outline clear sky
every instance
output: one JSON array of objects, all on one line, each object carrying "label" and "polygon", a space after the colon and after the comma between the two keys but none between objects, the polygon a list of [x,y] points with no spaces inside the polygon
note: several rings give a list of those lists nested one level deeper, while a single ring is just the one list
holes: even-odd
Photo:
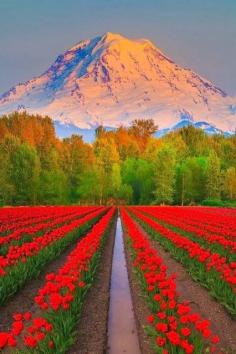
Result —
[{"label": "clear sky", "polygon": [[44,72],[58,55],[82,39],[90,38],[108,31],[117,32],[132,38],[142,37],[150,39],[170,57],[179,64],[189,67],[212,81],[229,94],[236,95],[236,0],[0,0],[0,94],[19,82],[23,82]]}]

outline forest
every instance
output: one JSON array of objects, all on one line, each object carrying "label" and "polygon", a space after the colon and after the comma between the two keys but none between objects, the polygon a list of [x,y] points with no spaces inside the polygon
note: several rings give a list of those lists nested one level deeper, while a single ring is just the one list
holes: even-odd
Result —
[{"label": "forest", "polygon": [[69,138],[59,139],[56,135],[52,119],[48,117],[16,112],[0,117],[0,205],[7,205],[99,204],[141,204],[149,205],[154,204],[195,205],[199,204],[214,205],[234,204],[236,199],[236,134],[228,137],[221,135],[206,135],[202,130],[189,126],[167,134],[160,138],[153,137],[158,129],[152,120],[136,120],[128,127],[120,126],[117,130],[108,131],[100,125],[96,130],[96,140],[91,144],[85,143],[80,135],[73,135]]}]

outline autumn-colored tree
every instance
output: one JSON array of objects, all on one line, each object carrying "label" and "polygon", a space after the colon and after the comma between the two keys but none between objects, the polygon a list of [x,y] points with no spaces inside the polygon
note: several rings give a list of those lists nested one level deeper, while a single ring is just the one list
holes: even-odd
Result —
[{"label": "autumn-colored tree", "polygon": [[138,140],[142,150],[142,152],[145,148],[149,138],[155,133],[157,132],[158,128],[153,119],[137,119],[133,121],[129,130],[130,133]]},{"label": "autumn-colored tree", "polygon": [[114,132],[113,133],[113,138],[116,144],[117,149],[119,153],[120,160],[124,161],[126,159],[130,157],[132,158],[136,158],[140,156],[140,149],[139,144],[136,138],[130,134],[129,129],[125,128],[121,126]]}]

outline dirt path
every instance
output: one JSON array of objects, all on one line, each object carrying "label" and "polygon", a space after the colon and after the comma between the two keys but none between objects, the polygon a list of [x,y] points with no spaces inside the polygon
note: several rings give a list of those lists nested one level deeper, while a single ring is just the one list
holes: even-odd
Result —
[{"label": "dirt path", "polygon": [[219,336],[222,349],[224,353],[235,354],[236,352],[236,323],[226,311],[222,305],[212,298],[209,292],[196,282],[195,283],[189,274],[188,274],[183,266],[172,258],[168,252],[164,250],[162,246],[156,241],[151,238],[137,222],[136,223],[142,231],[149,239],[153,247],[157,249],[158,252],[164,261],[168,268],[168,274],[176,273],[177,290],[181,301],[188,300],[193,310],[198,312],[202,317],[210,320],[212,324],[212,331]]}]

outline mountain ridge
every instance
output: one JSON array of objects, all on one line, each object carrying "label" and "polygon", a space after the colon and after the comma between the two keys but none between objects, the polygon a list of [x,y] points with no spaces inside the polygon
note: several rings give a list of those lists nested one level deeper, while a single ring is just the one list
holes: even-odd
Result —
[{"label": "mountain ridge", "polygon": [[32,113],[46,114],[65,124],[72,124],[82,129],[89,129],[101,124],[115,128],[121,124],[128,126],[133,119],[144,118],[152,118],[160,129],[170,129],[179,122],[187,120],[194,123],[203,122],[224,132],[233,133],[236,127],[236,98],[229,96],[222,90],[190,69],[179,66],[150,41],[146,39],[131,40],[119,34],[108,32],[101,36],[81,41],[58,56],[54,62],[43,74],[28,81],[15,86],[0,96],[0,113],[4,114],[17,110],[26,110]]}]

